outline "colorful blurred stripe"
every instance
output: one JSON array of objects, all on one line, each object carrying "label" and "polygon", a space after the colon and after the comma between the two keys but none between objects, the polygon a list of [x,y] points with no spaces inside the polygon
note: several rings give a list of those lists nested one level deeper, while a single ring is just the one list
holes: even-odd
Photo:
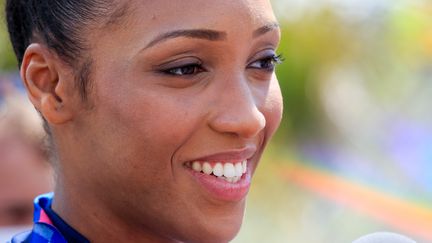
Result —
[{"label": "colorful blurred stripe", "polygon": [[293,183],[309,190],[328,200],[347,206],[389,226],[400,232],[411,236],[415,236],[423,239],[432,242],[432,209],[409,201],[403,200],[374,189],[363,186],[327,172],[304,166],[296,165],[296,166],[283,169],[281,173],[283,177]]}]

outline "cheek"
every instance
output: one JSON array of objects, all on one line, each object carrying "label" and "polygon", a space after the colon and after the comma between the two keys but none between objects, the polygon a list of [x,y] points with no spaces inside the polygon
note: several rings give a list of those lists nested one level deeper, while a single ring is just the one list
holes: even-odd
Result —
[{"label": "cheek", "polygon": [[271,83],[265,101],[263,108],[263,113],[266,118],[267,138],[271,137],[275,132],[279,126],[282,118],[283,109],[283,105],[282,96],[278,81],[275,77]]},{"label": "cheek", "polygon": [[[166,174],[171,173],[171,159],[173,155],[178,148],[190,135],[193,130],[192,124],[194,119],[190,114],[194,114],[187,103],[187,100],[177,98],[173,95],[165,94],[157,90],[153,92],[150,88],[122,87],[115,87],[116,93],[114,94],[114,88],[108,89],[100,94],[100,99],[105,101],[99,104],[98,111],[98,122],[109,133],[99,132],[105,142],[106,147],[109,151],[111,162],[115,157],[121,170],[129,170],[129,176],[135,176],[140,173],[146,175],[148,179],[154,175],[164,173]],[[168,177],[155,176],[154,180],[162,181]],[[120,91],[124,88],[125,92]]]},{"label": "cheek", "polygon": [[[120,198],[129,198],[127,202],[115,202],[116,211],[121,211],[123,215],[132,212],[122,210],[132,208],[142,216],[144,215],[148,218],[154,218],[154,212],[163,212],[172,213],[172,204],[181,204],[182,199],[177,192],[179,187],[175,176],[179,165],[171,162],[173,155],[181,145],[190,135],[193,130],[191,122],[191,111],[187,110],[187,105],[171,96],[164,96],[161,92],[143,91],[143,89],[130,88],[123,96],[118,88],[116,95],[111,95],[113,90],[100,91],[100,99],[105,101],[98,105],[95,125],[98,129],[95,150],[97,154],[93,156],[104,166],[103,177],[96,179],[106,189],[101,191],[111,190],[114,198],[106,198],[105,200],[112,202]],[[158,213],[156,215],[166,219],[170,217]],[[142,212],[143,208],[147,212]]]}]

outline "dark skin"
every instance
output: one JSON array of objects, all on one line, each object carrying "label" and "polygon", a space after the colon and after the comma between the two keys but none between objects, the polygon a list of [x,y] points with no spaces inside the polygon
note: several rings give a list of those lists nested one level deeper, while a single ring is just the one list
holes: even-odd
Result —
[{"label": "dark skin", "polygon": [[184,164],[192,159],[214,153],[251,148],[255,151],[250,163],[254,172],[265,145],[279,125],[282,111],[282,102],[279,85],[274,73],[272,59],[279,43],[280,33],[269,2],[264,0],[220,1],[179,0],[143,1],[128,1],[131,6],[122,20],[109,28],[95,26],[86,35],[91,48],[88,54],[93,60],[91,79],[92,88],[85,103],[74,85],[74,71],[41,44],[33,43],[26,51],[21,71],[32,102],[50,124],[57,150],[59,160],[55,168],[57,177],[53,209],[70,224],[93,242],[228,242],[238,233],[243,218],[245,199],[230,201],[220,200],[207,191],[192,178]]}]

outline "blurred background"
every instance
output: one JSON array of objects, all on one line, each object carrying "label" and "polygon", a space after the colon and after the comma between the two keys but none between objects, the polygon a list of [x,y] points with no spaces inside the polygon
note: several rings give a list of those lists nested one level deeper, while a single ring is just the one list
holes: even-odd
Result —
[{"label": "blurred background", "polygon": [[[249,196],[245,222],[235,242],[349,243],[362,235],[378,231],[390,231],[404,234],[419,242],[432,242],[432,114],[430,102],[432,98],[432,2],[428,0],[272,0],[283,29],[283,39],[279,52],[285,57],[285,61],[278,69],[278,75],[284,96],[284,118],[280,128],[264,157],[258,170]],[[2,16],[0,39],[0,185],[6,185],[1,173],[11,166],[10,158],[17,158],[7,154],[14,149],[4,149],[5,144],[12,144],[14,136],[22,136],[18,132],[11,134],[10,121],[7,129],[1,129],[1,124],[11,120],[13,107],[31,107],[23,94],[16,68],[16,63],[8,41]],[[45,167],[43,153],[34,137],[26,141],[36,154],[38,168],[41,174],[50,173]],[[21,225],[26,223],[2,223],[2,212],[24,212],[6,207],[8,200],[0,201],[0,232],[12,229],[9,225]],[[39,122],[23,111],[18,120],[33,121],[34,126],[26,134],[38,134]],[[47,182],[31,192],[49,190],[51,184]],[[11,186],[2,186],[0,190],[0,199],[4,198]],[[5,0],[0,0],[1,8]]]},{"label": "blurred background", "polygon": [[44,135],[39,116],[28,100],[20,80],[14,55],[8,39],[4,17],[4,0],[0,0],[0,115],[0,243],[11,240],[10,236],[29,228],[32,222],[33,214],[33,199],[39,194],[51,191],[53,186],[52,171],[47,162],[47,154],[43,146]]}]

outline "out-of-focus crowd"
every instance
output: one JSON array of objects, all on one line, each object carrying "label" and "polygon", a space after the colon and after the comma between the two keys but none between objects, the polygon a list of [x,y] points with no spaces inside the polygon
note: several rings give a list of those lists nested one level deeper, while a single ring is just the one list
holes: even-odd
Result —
[{"label": "out-of-focus crowd", "polygon": [[9,77],[0,76],[0,242],[4,242],[10,239],[10,235],[20,231],[32,224],[33,207],[32,202],[35,196],[52,190],[52,171],[47,160],[47,153],[44,148],[44,133],[39,116],[27,98],[16,77],[11,76]]}]

